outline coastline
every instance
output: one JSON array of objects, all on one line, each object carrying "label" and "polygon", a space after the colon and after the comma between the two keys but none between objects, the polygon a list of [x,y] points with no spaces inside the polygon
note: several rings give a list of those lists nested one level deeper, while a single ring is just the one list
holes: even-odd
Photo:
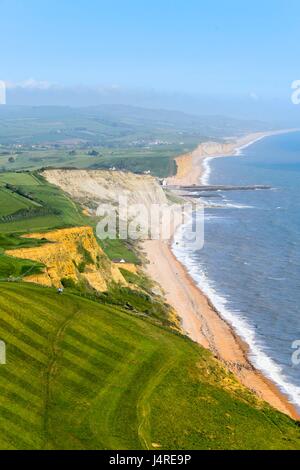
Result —
[{"label": "coastline", "polygon": [[211,141],[201,143],[194,151],[176,157],[175,160],[177,167],[177,175],[167,178],[167,185],[197,185],[201,180],[202,184],[207,184],[208,175],[205,172],[205,162],[211,159],[223,157],[227,157],[240,156],[243,149],[266,137],[300,131],[300,129],[295,128],[291,129],[252,133],[239,138],[233,138],[224,143],[220,143]]},{"label": "coastline", "polygon": [[[255,393],[258,397],[267,402],[272,406],[295,419],[300,419],[300,415],[293,404],[289,402],[288,397],[280,391],[276,384],[265,376],[253,366],[248,357],[249,347],[237,334],[231,325],[221,316],[207,296],[203,293],[189,273],[187,269],[176,257],[172,249],[172,242],[166,242],[159,240],[150,240],[142,244],[149,262],[146,268],[148,274],[162,287],[167,302],[174,307],[181,320],[183,329],[193,341],[208,349],[236,375],[242,384]],[[251,134],[235,141],[224,144],[217,144],[212,142],[201,144],[195,151],[183,156],[177,157],[178,172],[176,177],[168,178],[168,184],[195,184],[205,177],[205,160],[226,156],[240,155],[242,149],[263,138],[273,135],[297,131],[299,129],[289,129],[287,130]]]}]

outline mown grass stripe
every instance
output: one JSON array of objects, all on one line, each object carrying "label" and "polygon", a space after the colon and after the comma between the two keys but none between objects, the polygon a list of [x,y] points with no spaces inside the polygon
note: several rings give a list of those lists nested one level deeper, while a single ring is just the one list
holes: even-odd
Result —
[{"label": "mown grass stripe", "polygon": [[[35,376],[31,376],[30,375],[29,380],[24,380],[23,376],[19,376],[7,368],[9,367],[1,367],[1,380],[7,380],[10,384],[14,384],[15,383],[19,386],[27,391],[32,395],[37,398],[40,398],[41,394],[41,390],[33,384],[33,377]],[[22,369],[22,370],[24,374],[24,369]]]},{"label": "mown grass stripe", "polygon": [[70,360],[64,356],[64,357],[59,358],[58,363],[58,365],[61,365],[75,374],[82,380],[86,380],[93,383],[99,381],[100,377],[93,373],[89,371],[80,365],[75,362],[74,360]]},{"label": "mown grass stripe", "polygon": [[[71,341],[78,345],[78,348],[83,345],[84,346],[93,353],[101,354],[108,357],[113,360],[118,361],[122,359],[123,355],[117,351],[110,348],[104,346],[99,342],[97,343],[87,336],[84,336],[72,328],[68,329],[65,337],[65,341]],[[73,348],[76,348],[75,344]]]},{"label": "mown grass stripe", "polygon": [[[90,316],[88,322],[81,318],[76,322],[76,326],[70,330],[91,338],[97,345],[100,340],[102,345],[107,345],[104,347],[113,347],[116,352],[121,351],[132,351],[135,349],[135,345],[133,341],[129,342],[125,341],[123,331],[116,327],[114,330],[114,334],[108,333],[107,330],[102,323],[100,318],[97,322],[90,322]],[[97,332],[97,328],[101,328],[101,337]],[[138,335],[137,338],[138,341]]]},{"label": "mown grass stripe", "polygon": [[[42,299],[36,299],[36,291],[28,292],[30,299],[29,301],[26,295],[26,291],[21,293],[19,290],[16,291],[12,289],[9,291],[4,291],[3,297],[7,297],[8,299],[13,305],[18,304],[22,306],[24,311],[31,312],[31,308],[38,312],[44,313],[49,316],[50,311],[54,318],[59,318],[63,315],[66,315],[66,305],[61,305],[61,300],[57,294],[54,293],[54,291],[43,288],[41,294],[43,294],[43,302],[39,301]],[[25,283],[16,283],[13,287],[20,286],[24,287],[28,285]],[[52,295],[49,299],[49,292]],[[56,296],[56,303],[54,299],[55,294]]]},{"label": "mown grass stripe", "polygon": [[[15,311],[21,311],[24,318],[29,317],[35,316],[41,320],[49,321],[53,324],[57,324],[61,318],[61,315],[55,313],[55,305],[52,305],[50,312],[48,307],[44,303],[44,302],[39,305],[35,304],[32,302],[26,302],[24,297],[15,295],[13,292],[10,296],[5,296],[6,303],[8,303],[8,308],[13,316]],[[0,303],[0,309],[2,304],[3,306],[4,297],[1,292]]]},{"label": "mown grass stripe", "polygon": [[[25,328],[29,328],[33,332],[39,336],[44,339],[48,339],[52,331],[54,332],[58,329],[52,323],[45,321],[45,319],[41,320],[39,317],[39,323],[29,319],[29,318],[16,312],[12,313],[13,312],[6,307],[4,308],[1,304],[1,316],[11,322],[13,321]],[[44,323],[48,323],[48,328],[46,325],[40,326]]]},{"label": "mown grass stripe", "polygon": [[34,367],[35,367],[40,370],[44,368],[46,364],[46,361],[43,362],[38,359],[37,359],[36,355],[31,355],[24,351],[24,349],[20,348],[14,344],[9,344],[11,343],[7,342],[7,354],[8,358],[7,361],[10,362],[11,360],[10,358],[15,356],[15,358],[17,358],[29,365],[29,364]]},{"label": "mown grass stripe", "polygon": [[40,407],[38,407],[36,402],[33,400],[28,398],[28,399],[25,398],[19,394],[14,386],[14,390],[9,390],[7,387],[0,384],[0,393],[1,397],[0,400],[6,399],[4,400],[10,401],[19,405],[26,409],[29,413],[33,413],[36,414],[40,411]]},{"label": "mown grass stripe", "polygon": [[[130,342],[137,340],[138,342],[143,338],[148,338],[150,328],[146,321],[124,312],[124,313],[119,310],[106,315],[100,316],[97,312],[93,311],[90,312],[89,321],[91,325],[95,325],[96,328],[100,321],[102,325],[105,329],[105,336],[113,341],[117,330],[120,337],[124,337],[129,336]],[[112,324],[111,317],[113,314],[114,320]]]},{"label": "mown grass stripe", "polygon": [[[54,321],[56,321],[66,314],[66,309],[62,306],[56,305],[54,301],[52,302],[47,302],[46,298],[43,298],[43,302],[38,303],[33,297],[29,302],[24,296],[18,295],[13,292],[10,299],[8,299],[11,303],[17,305],[21,306],[21,310],[26,314],[31,314],[33,310],[36,314],[43,315],[47,317],[53,318]],[[49,315],[51,311],[51,316]]]},{"label": "mown grass stripe", "polygon": [[3,318],[0,318],[0,332],[3,331],[6,335],[7,333],[17,339],[24,344],[31,347],[32,348],[37,350],[41,354],[42,354],[47,357],[48,353],[47,348],[44,343],[39,342],[34,339],[30,335],[25,333],[19,329],[15,328],[12,324],[7,323]]},{"label": "mown grass stripe", "polygon": [[[55,382],[57,387],[61,388],[67,387],[69,393],[73,396],[73,401],[75,398],[75,402],[80,398],[84,397],[93,398],[95,395],[95,390],[91,386],[81,382],[79,382],[74,378],[78,379],[78,376],[71,371],[68,371],[67,376],[65,370],[63,375],[59,375],[54,381],[52,381],[51,391],[55,390]],[[98,383],[99,386],[99,380]]]},{"label": "mown grass stripe", "polygon": [[10,362],[14,355],[14,351],[17,351],[18,355],[20,352],[28,358],[34,358],[34,361],[38,361],[41,365],[45,365],[48,359],[47,352],[40,351],[40,349],[34,347],[29,344],[29,340],[22,338],[20,339],[12,334],[4,330],[0,326],[0,335],[2,336],[2,340],[6,343],[6,348],[7,362]]},{"label": "mown grass stripe", "polygon": [[40,428],[37,424],[25,419],[20,415],[14,411],[11,410],[7,408],[0,403],[0,416],[5,419],[9,421],[21,429],[21,430],[30,428],[33,432],[39,432]]},{"label": "mown grass stripe", "polygon": [[94,370],[99,368],[99,366],[106,367],[110,370],[115,367],[117,362],[112,359],[109,355],[105,355],[100,351],[95,353],[95,351],[92,353],[74,345],[69,342],[67,342],[66,337],[62,343],[61,342],[61,347],[63,351],[68,353],[70,360],[74,359],[76,361],[81,362],[81,361],[88,365]]},{"label": "mown grass stripe", "polygon": [[[149,447],[155,442],[163,449],[220,448],[300,448],[299,427],[289,419],[261,403],[257,405],[254,397],[244,390],[222,366],[217,364],[210,354],[188,340],[175,335],[146,319],[141,319],[116,307],[105,308],[100,304],[66,293],[58,297],[54,290],[19,284],[6,284],[12,299],[2,304],[13,312],[11,326],[36,341],[49,347],[46,365],[35,353],[21,350],[18,340],[10,335],[13,342],[8,349],[8,364],[0,368],[0,429],[4,433],[0,445],[19,448],[130,449]],[[44,314],[32,307],[30,301],[33,297],[44,309]],[[9,324],[7,312],[1,317],[1,293],[6,287],[2,284],[0,290],[0,318]],[[14,302],[14,292],[27,300],[26,309],[22,300]],[[55,316],[55,327],[47,323]],[[30,397],[35,404],[30,410]],[[50,333],[43,339],[44,329]],[[59,304],[59,315],[54,314]]]},{"label": "mown grass stripe", "polygon": [[[9,378],[6,377],[5,378],[1,370],[0,379],[0,387],[1,387],[11,393],[15,393],[19,395],[25,402],[30,403],[34,403],[34,407],[40,408],[42,404],[42,399],[39,400],[37,396],[32,393],[23,386],[20,386],[15,379],[12,383]],[[18,377],[22,377],[24,374],[24,367],[17,367],[17,366],[13,368],[15,373]],[[33,378],[36,379],[35,375]]]},{"label": "mown grass stripe", "polygon": [[106,336],[104,329],[105,328],[101,328],[101,336],[97,333],[97,329],[101,326],[90,325],[89,322],[82,323],[76,322],[68,331],[74,338],[78,338],[78,340],[86,341],[84,338],[87,338],[87,342],[88,341],[91,341],[91,345],[97,350],[98,345],[111,350],[122,357],[125,351],[135,350],[132,344],[127,348],[125,343],[121,337],[118,329],[116,329],[115,334],[114,341],[112,341],[110,337]]},{"label": "mown grass stripe", "polygon": [[[15,450],[33,450],[37,448],[37,445],[33,443],[32,439],[28,441],[24,439],[24,434],[20,435],[20,431],[18,429],[14,432],[16,433],[11,432],[12,425],[10,421],[4,418],[0,418],[0,422],[3,421],[3,426],[0,425],[1,431],[1,439],[3,438],[8,441],[11,447]],[[8,448],[4,447],[2,448],[5,450]]]}]

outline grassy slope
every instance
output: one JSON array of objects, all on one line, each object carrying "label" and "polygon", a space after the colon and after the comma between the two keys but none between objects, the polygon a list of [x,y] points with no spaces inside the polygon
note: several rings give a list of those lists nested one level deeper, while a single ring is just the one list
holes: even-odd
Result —
[{"label": "grassy slope", "polygon": [[[72,225],[82,225],[84,222],[84,218],[74,203],[57,188],[51,185],[39,177],[33,174],[21,173],[4,173],[0,175],[0,190],[7,183],[13,184],[32,196],[34,200],[46,205],[51,208],[55,209],[60,214],[49,214],[44,216],[30,217],[26,217],[23,219],[10,222],[0,223],[0,232],[5,233],[20,233],[31,232],[39,230],[47,230],[54,228]],[[16,211],[12,209],[12,213]],[[29,199],[26,200],[30,203]]]},{"label": "grassy slope", "polygon": [[53,290],[31,285],[0,283],[0,336],[7,344],[7,365],[0,366],[0,448],[115,449],[153,448],[153,444],[159,444],[165,449],[250,448],[300,448],[300,428],[287,417],[265,406],[257,406],[252,395],[240,387],[217,363],[210,354],[190,341],[154,324],[151,320],[129,314],[116,307],[102,305],[69,293],[59,296]]},{"label": "grassy slope", "polygon": [[[14,258],[9,257],[4,254],[5,249],[15,248],[39,244],[39,242],[32,240],[25,240],[18,237],[23,234],[31,232],[47,230],[74,225],[83,225],[86,220],[76,205],[57,188],[49,184],[38,176],[34,174],[26,173],[2,173],[0,176],[0,200],[3,204],[0,209],[0,215],[14,214],[19,209],[24,209],[32,207],[33,205],[41,202],[45,205],[58,211],[57,214],[50,214],[42,216],[31,216],[26,215],[21,219],[12,221],[0,222],[0,279],[5,279],[11,276],[18,277],[26,274],[32,274],[39,271],[39,266],[35,263]],[[26,194],[30,194],[34,199],[34,201],[5,189],[6,182],[22,189]],[[24,207],[20,207],[20,203],[24,204]]]},{"label": "grassy slope", "polygon": [[115,240],[111,239],[105,240],[100,240],[100,244],[103,249],[107,255],[111,259],[124,259],[130,263],[139,264],[140,262],[137,256],[132,248],[128,247],[126,243],[122,240],[118,239]]},{"label": "grassy slope", "polygon": [[22,209],[27,209],[35,205],[30,201],[0,186],[0,218],[16,212]]}]

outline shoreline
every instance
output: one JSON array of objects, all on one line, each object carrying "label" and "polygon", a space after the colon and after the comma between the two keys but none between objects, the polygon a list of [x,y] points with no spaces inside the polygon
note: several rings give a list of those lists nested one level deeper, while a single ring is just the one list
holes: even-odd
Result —
[{"label": "shoreline", "polygon": [[248,358],[249,347],[236,333],[231,326],[220,315],[210,301],[202,292],[191,277],[187,270],[177,259],[172,251],[170,243],[158,241],[146,241],[143,245],[150,263],[147,267],[147,272],[163,288],[167,302],[174,307],[182,322],[183,329],[191,339],[210,351],[230,370],[234,373],[242,384],[252,391],[261,399],[267,402],[272,406],[295,419],[299,419],[300,415],[284,394],[279,390],[275,384],[254,367]]},{"label": "shoreline", "polygon": [[[258,397],[267,402],[273,407],[299,421],[300,415],[296,408],[274,382],[254,367],[249,358],[250,347],[236,332],[229,322],[223,318],[207,295],[205,295],[189,273],[187,268],[177,259],[172,249],[172,241],[166,242],[159,240],[150,240],[143,243],[143,247],[150,263],[145,267],[148,273],[163,289],[167,302],[174,307],[181,321],[183,329],[193,341],[208,349],[234,373],[242,384],[255,393]],[[298,131],[298,129],[290,129],[286,130],[252,134],[225,145],[212,143],[201,144],[195,151],[177,158],[184,159],[184,164],[179,169],[178,176],[167,179],[169,184],[194,184],[195,178],[199,181],[203,176],[204,165],[206,160],[226,156],[240,155],[242,150],[257,141],[269,136]],[[216,153],[216,145],[221,146]],[[184,172],[189,168],[188,172],[184,176]],[[178,178],[175,183],[174,178]]]},{"label": "shoreline", "polygon": [[221,143],[210,141],[201,143],[196,149],[191,152],[176,157],[175,160],[177,167],[177,175],[167,178],[167,185],[182,185],[186,186],[199,184],[199,180],[203,184],[207,184],[207,180],[209,175],[205,175],[203,168],[205,165],[205,161],[216,158],[240,156],[243,149],[267,137],[295,132],[299,132],[300,129],[296,128],[292,128],[290,129],[252,133],[235,139],[233,138],[225,142]]}]

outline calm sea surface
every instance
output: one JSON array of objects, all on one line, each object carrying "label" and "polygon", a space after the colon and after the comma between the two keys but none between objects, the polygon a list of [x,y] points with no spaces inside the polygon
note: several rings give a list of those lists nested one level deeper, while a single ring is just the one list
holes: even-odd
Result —
[{"label": "calm sea surface", "polygon": [[268,137],[242,150],[239,157],[218,158],[209,161],[209,172],[207,179],[210,184],[267,184],[272,186],[272,190],[217,192],[216,196],[206,201],[221,207],[205,210],[205,245],[201,251],[189,251],[179,244],[174,247],[175,254],[186,266],[203,291],[209,296],[219,311],[248,343],[250,347],[252,362],[287,393],[290,399],[300,407],[300,366],[292,363],[292,343],[296,340],[300,340],[300,132]]}]

